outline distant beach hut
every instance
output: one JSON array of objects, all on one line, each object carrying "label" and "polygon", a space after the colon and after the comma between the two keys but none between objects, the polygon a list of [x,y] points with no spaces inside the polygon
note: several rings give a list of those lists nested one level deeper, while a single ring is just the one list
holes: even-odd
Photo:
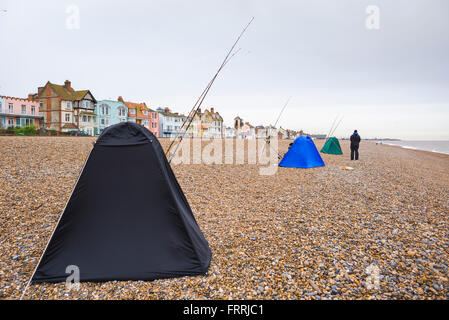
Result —
[{"label": "distant beach hut", "polygon": [[291,146],[279,164],[280,167],[309,168],[320,167],[325,165],[312,139],[308,136],[301,136],[296,138]]},{"label": "distant beach hut", "polygon": [[343,153],[341,149],[341,147],[337,138],[336,137],[332,137],[330,138],[329,138],[321,150],[321,152],[327,154],[342,155]]}]

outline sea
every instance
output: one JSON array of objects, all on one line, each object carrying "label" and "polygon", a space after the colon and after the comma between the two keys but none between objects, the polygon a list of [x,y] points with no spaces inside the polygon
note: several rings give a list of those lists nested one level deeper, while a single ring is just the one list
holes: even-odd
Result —
[{"label": "sea", "polygon": [[422,150],[432,152],[445,154],[449,154],[449,141],[441,140],[429,141],[419,140],[415,141],[411,140],[410,141],[404,140],[399,141],[382,141],[382,143],[388,145],[399,146],[403,148],[417,150]]}]

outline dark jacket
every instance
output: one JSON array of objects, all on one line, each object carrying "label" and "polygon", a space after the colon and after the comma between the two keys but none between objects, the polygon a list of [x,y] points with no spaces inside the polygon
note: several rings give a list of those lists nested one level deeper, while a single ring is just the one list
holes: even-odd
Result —
[{"label": "dark jacket", "polygon": [[356,133],[353,133],[350,138],[351,143],[351,147],[359,147],[359,142],[360,144],[361,139],[360,135]]}]

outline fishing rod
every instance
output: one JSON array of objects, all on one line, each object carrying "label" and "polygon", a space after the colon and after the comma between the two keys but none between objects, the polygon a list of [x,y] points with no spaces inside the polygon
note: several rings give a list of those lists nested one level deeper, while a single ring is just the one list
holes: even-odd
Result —
[{"label": "fishing rod", "polygon": [[292,97],[290,96],[287,100],[282,109],[274,125],[275,128],[283,112],[287,106]]},{"label": "fishing rod", "polygon": [[[167,156],[168,152],[171,148],[175,140],[178,138],[182,131],[185,125],[189,120],[189,118],[191,123],[196,113],[192,115],[197,108],[198,104],[201,100],[202,98],[211,86],[215,77],[214,75],[214,77],[208,84],[199,97],[189,113],[187,117],[183,122],[176,135],[172,141],[166,153]],[[235,52],[226,60],[224,64],[221,65],[219,70],[223,69],[224,67],[232,58],[234,56],[242,49],[240,48]]]},{"label": "fishing rod", "polygon": [[[177,149],[185,134],[190,126],[190,125],[202,104],[210,89],[218,75],[223,68],[227,63],[240,49],[236,51],[236,52],[232,54],[235,47],[247,29],[254,19],[254,17],[252,17],[248,24],[244,28],[228,52],[222,63],[215,74],[212,79],[205,88],[192,109],[189,115],[181,127],[182,129],[187,122],[187,127],[181,135],[181,129],[175,138],[172,142],[167,150],[166,155],[168,155],[172,146],[176,139],[180,136],[180,140],[176,147],[176,148],[172,155],[176,154]],[[173,157],[174,156],[170,156],[169,163],[170,163]]]},{"label": "fishing rod", "polygon": [[330,135],[332,136],[333,135],[340,124],[344,117],[345,116],[342,116],[337,124]]},{"label": "fishing rod", "polygon": [[[280,113],[274,125],[275,128],[282,114],[292,97],[290,96],[287,100],[280,112]],[[267,139],[266,137],[266,142],[261,152],[263,155],[263,153],[265,150],[265,146],[270,144],[271,132],[271,131],[269,128]],[[276,152],[278,154],[278,158],[280,158],[279,154],[280,153]]]},{"label": "fishing rod", "polygon": [[338,120],[336,119],[340,116],[339,115],[338,113],[334,120],[328,134],[326,136],[326,143],[329,138],[331,133],[336,121]]}]

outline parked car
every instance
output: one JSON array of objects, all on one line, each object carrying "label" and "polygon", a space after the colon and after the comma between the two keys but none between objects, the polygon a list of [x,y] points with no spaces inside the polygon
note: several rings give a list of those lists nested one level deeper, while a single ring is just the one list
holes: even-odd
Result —
[{"label": "parked car", "polygon": [[90,135],[84,132],[85,131],[74,130],[73,131],[69,131],[70,135],[73,136],[88,136]]}]

